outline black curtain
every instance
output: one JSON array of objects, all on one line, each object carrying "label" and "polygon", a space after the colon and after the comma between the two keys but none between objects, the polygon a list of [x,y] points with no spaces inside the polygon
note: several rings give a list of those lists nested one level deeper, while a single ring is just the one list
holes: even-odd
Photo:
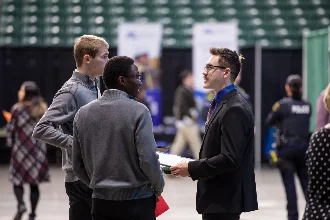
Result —
[{"label": "black curtain", "polygon": [[[2,112],[3,108],[3,104],[4,102],[3,98],[4,94],[3,91],[2,87],[3,89],[3,85],[4,79],[3,81],[4,69],[4,65],[5,61],[3,53],[4,49],[0,47],[0,109]],[[0,118],[0,127],[5,124],[5,120],[1,115]]]},{"label": "black curtain", "polygon": [[[0,86],[1,97],[0,108],[9,111],[13,104],[17,103],[17,92],[24,81],[32,80],[38,84],[41,90],[43,96],[48,103],[50,104],[55,93],[67,79],[71,76],[75,66],[72,49],[64,48],[31,48],[26,47],[22,48],[1,48],[1,72],[0,76],[1,81]],[[0,127],[5,123],[2,117]]]},{"label": "black curtain", "polygon": [[[71,75],[75,67],[72,48],[42,48],[24,47],[22,48],[0,48],[1,65],[0,84],[0,108],[10,110],[11,106],[17,101],[17,92],[20,86],[24,81],[29,80],[36,81],[40,87],[42,94],[48,103],[51,103],[53,97],[56,92]],[[161,81],[163,93],[162,101],[163,111],[163,116],[167,116],[172,115],[173,98],[176,87],[180,84],[180,80],[179,76],[180,72],[186,69],[192,69],[192,49],[174,49],[168,48],[163,50],[160,63],[162,72],[162,81]],[[254,80],[250,77],[254,76],[254,69],[251,70],[252,65],[254,65],[254,49],[242,49],[242,53],[245,57],[243,65],[243,69],[241,85],[251,97],[253,101],[254,87]],[[110,48],[110,57],[117,55],[117,48]],[[101,93],[105,90],[102,80],[101,82]],[[1,117],[0,126],[5,124],[3,117]]]},{"label": "black curtain", "polygon": [[163,95],[162,99],[163,111],[163,116],[173,115],[172,109],[173,105],[174,95],[175,89],[180,85],[181,81],[179,75],[183,70],[188,69],[192,69],[192,49],[163,49],[161,60],[161,64],[162,76],[161,82]]},{"label": "black curtain", "polygon": [[255,82],[255,49],[254,47],[251,47],[247,48],[243,48],[239,51],[243,56],[245,58],[242,62],[241,79],[240,85],[238,86],[242,87],[249,96],[252,104],[252,109],[254,109],[254,96],[255,90],[254,92]]},{"label": "black curtain", "polygon": [[[49,104],[56,92],[71,75],[75,67],[72,48],[46,48],[24,47],[17,48],[3,47],[0,50],[0,109],[10,110],[12,106],[17,100],[17,92],[22,83],[27,80],[32,80],[39,84],[43,96]],[[264,124],[265,119],[273,104],[278,100],[286,95],[284,88],[285,80],[289,74],[302,74],[302,49],[262,49],[262,83],[262,121]],[[179,73],[183,70],[192,68],[192,49],[183,49],[165,48],[162,52],[162,56],[160,62],[162,73],[162,81],[161,83],[163,92],[162,96],[163,116],[167,116],[172,115],[173,98],[175,89],[180,83]],[[255,59],[254,48],[243,48],[239,51],[244,57],[242,69],[242,78],[240,86],[250,95],[252,103],[254,104],[254,85]],[[110,48],[110,57],[117,55],[117,48]],[[263,124],[262,132],[262,137],[265,136],[268,127]],[[0,118],[0,127],[3,127],[6,123],[2,115]],[[102,81],[101,83],[101,92],[105,89]],[[264,137],[262,143],[264,143]]]},{"label": "black curtain", "polygon": [[265,136],[267,131],[269,127],[265,123],[266,118],[268,114],[271,110],[273,104],[280,99],[286,96],[285,88],[285,84],[287,77],[291,74],[297,74],[302,75],[302,49],[263,49],[262,52],[262,111],[261,109],[262,114],[261,118],[263,123],[262,132],[262,144],[266,143],[265,142]]}]

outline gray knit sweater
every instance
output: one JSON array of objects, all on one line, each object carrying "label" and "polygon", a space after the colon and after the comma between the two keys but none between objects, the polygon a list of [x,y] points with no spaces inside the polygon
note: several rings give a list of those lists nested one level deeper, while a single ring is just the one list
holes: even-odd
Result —
[{"label": "gray knit sweater", "polygon": [[93,198],[112,200],[126,200],[142,198],[151,196],[155,193],[158,195],[163,191],[164,181],[156,152],[156,145],[152,131],[152,122],[149,110],[142,104],[134,100],[129,98],[128,94],[119,90],[106,90],[102,96],[81,108],[78,112],[74,120],[73,153],[72,157],[73,161],[73,169],[78,178],[93,189]]}]

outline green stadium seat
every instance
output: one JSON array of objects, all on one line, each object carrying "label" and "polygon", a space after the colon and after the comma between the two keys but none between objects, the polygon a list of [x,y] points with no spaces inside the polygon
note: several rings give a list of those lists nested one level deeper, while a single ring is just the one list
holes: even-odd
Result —
[{"label": "green stadium seat", "polygon": [[162,46],[165,47],[177,47],[175,46],[179,45],[178,40],[172,37],[163,37]]},{"label": "green stadium seat", "polygon": [[179,40],[178,44],[183,48],[187,48],[191,47],[192,41],[191,43],[191,39],[187,38],[186,38]]},{"label": "green stadium seat", "polygon": [[20,36],[12,35],[13,34],[9,35],[5,35],[1,34],[0,37],[0,46],[10,46],[8,45],[15,46],[19,46],[20,44]]},{"label": "green stadium seat", "polygon": [[28,34],[26,35],[21,36],[21,45],[38,46],[43,45],[43,41],[42,36],[36,35],[31,34],[31,35]]},{"label": "green stadium seat", "polygon": [[160,22],[164,27],[164,34],[163,47],[191,47],[192,27],[195,22],[222,22],[236,20],[239,24],[239,42],[241,46],[247,46],[259,41],[266,47],[295,47],[301,45],[302,34],[311,30],[327,27],[330,23],[330,0],[289,0],[285,1],[279,0],[242,0],[238,1],[232,0],[206,0],[200,1],[190,0],[70,0],[2,0],[0,6],[0,46],[9,42],[14,45],[72,46],[73,41],[82,34],[96,34],[110,40],[111,45],[117,46],[117,25],[121,22]]}]

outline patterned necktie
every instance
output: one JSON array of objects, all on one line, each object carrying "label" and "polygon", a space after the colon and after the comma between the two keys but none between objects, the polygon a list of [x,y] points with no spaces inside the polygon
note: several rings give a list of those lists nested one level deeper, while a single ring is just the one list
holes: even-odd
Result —
[{"label": "patterned necktie", "polygon": [[214,98],[210,104],[209,111],[208,110],[207,120],[206,122],[207,124],[210,119],[215,106],[215,100]]}]

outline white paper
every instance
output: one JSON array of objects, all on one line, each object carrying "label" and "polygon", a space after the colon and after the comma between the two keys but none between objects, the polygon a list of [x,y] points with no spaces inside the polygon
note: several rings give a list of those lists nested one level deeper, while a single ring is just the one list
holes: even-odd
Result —
[{"label": "white paper", "polygon": [[189,161],[193,161],[193,159],[183,157],[175,155],[162,153],[161,152],[157,152],[157,153],[159,156],[159,160],[161,165],[168,166],[174,166],[181,162],[186,160]]}]

